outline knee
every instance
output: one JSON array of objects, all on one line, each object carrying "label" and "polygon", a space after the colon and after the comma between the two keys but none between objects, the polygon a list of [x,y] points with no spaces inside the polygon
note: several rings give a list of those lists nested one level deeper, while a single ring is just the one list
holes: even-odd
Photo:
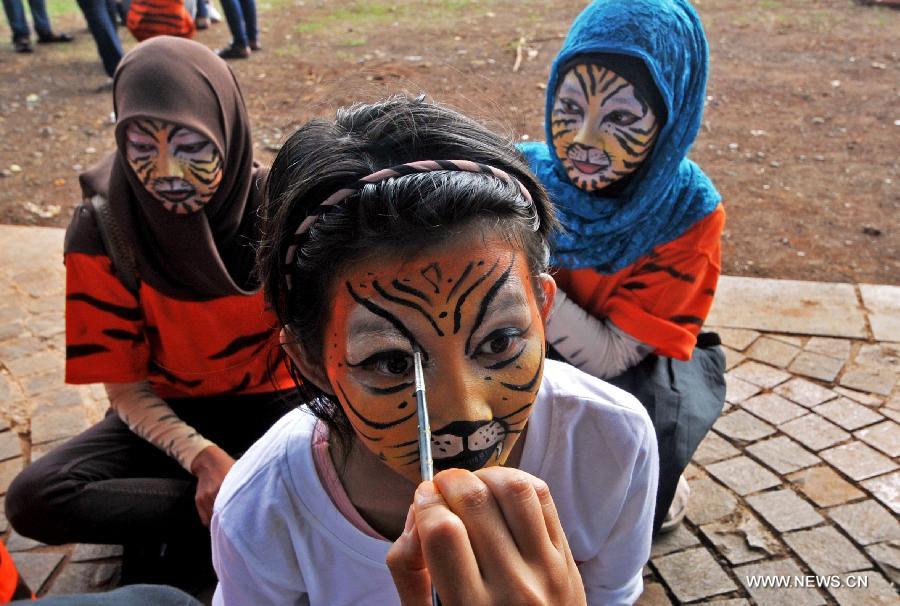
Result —
[{"label": "knee", "polygon": [[10,485],[5,498],[5,509],[10,525],[21,535],[47,543],[54,542],[52,537],[46,536],[48,521],[54,519],[49,500],[50,496],[58,486],[56,474],[38,461],[21,471]]}]

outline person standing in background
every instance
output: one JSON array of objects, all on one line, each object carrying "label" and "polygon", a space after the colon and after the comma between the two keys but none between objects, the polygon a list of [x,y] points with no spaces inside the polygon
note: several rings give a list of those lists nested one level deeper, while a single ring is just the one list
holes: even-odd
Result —
[{"label": "person standing in background", "polygon": [[[3,0],[3,5],[12,34],[12,41],[15,52],[20,53],[29,53],[33,51],[30,32],[26,18],[22,0]],[[37,34],[38,44],[59,43],[72,42],[73,38],[70,34],[53,32],[46,6],[45,0],[29,0],[29,7],[31,12],[34,28]]]}]

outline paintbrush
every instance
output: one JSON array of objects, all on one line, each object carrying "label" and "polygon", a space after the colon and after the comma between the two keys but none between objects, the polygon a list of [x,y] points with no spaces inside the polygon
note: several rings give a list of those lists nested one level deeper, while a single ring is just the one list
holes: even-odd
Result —
[{"label": "paintbrush", "polygon": [[[417,409],[418,427],[418,437],[420,460],[420,473],[422,481],[433,481],[433,462],[431,444],[431,433],[427,405],[421,351],[414,351],[415,393]],[[432,606],[439,606],[440,602],[433,584],[432,585]]]}]

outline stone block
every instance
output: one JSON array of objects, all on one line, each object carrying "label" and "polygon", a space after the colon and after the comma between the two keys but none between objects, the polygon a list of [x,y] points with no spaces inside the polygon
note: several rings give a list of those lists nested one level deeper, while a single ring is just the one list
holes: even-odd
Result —
[{"label": "stone block", "polygon": [[695,525],[699,526],[720,520],[736,512],[738,505],[737,499],[727,490],[711,479],[698,479],[690,482],[691,494],[688,503],[686,517]]},{"label": "stone block", "polygon": [[684,524],[680,524],[673,531],[661,534],[656,537],[652,544],[650,557],[652,559],[691,547],[699,544],[699,540]]},{"label": "stone block", "polygon": [[866,338],[865,317],[858,303],[855,288],[852,284],[829,283],[722,276],[719,281],[713,306],[707,319],[710,325],[794,334],[858,338]]},{"label": "stone block", "polygon": [[0,462],[0,494],[5,494],[14,477],[20,472],[23,467],[23,458],[20,457]]},{"label": "stone block", "polygon": [[765,588],[761,587],[759,581],[765,578],[782,577],[793,578],[804,574],[796,562],[790,559],[781,559],[750,564],[734,569],[734,573],[753,598],[756,604],[768,606],[818,606],[826,603],[825,599],[816,589],[807,587],[773,588],[769,587]]},{"label": "stone block", "polygon": [[797,377],[776,387],[774,392],[796,403],[808,408],[822,403],[837,397],[836,393],[817,384],[802,378]]},{"label": "stone block", "polygon": [[748,504],[755,510],[772,526],[779,532],[786,532],[816,525],[824,520],[810,505],[790,489],[783,489],[747,497]]},{"label": "stone block", "polygon": [[864,569],[871,565],[866,557],[833,527],[824,526],[818,528],[796,531],[783,535],[784,540],[816,575],[830,575]]},{"label": "stone block", "polygon": [[635,604],[637,606],[671,606],[672,604],[667,595],[663,586],[658,583],[645,583],[643,593]]},{"label": "stone block", "polygon": [[884,402],[883,398],[843,387],[838,386],[834,388],[835,392],[859,403],[871,407],[876,407],[881,406]]},{"label": "stone block", "polygon": [[854,357],[854,365],[876,367],[891,370],[900,370],[900,343],[881,342],[873,344],[862,344]]},{"label": "stone block", "polygon": [[882,575],[870,570],[866,570],[847,574],[841,575],[841,582],[832,587],[827,589],[836,599],[839,606],[897,606],[900,602],[897,591]]},{"label": "stone block", "polygon": [[31,431],[32,444],[39,444],[73,436],[79,433],[89,426],[83,409],[79,406],[55,409],[32,418]]},{"label": "stone block", "polygon": [[741,456],[707,466],[707,471],[740,495],[745,495],[780,485],[781,481],[777,477],[760,465],[745,456]]},{"label": "stone block", "polygon": [[840,506],[828,510],[828,515],[858,543],[864,545],[894,540],[900,540],[900,525],[895,516],[873,500],[866,500],[859,502]]},{"label": "stone block", "polygon": [[37,547],[43,546],[44,544],[36,540],[20,535],[14,530],[6,540],[6,546],[9,551],[12,552],[28,551]]},{"label": "stone block", "polygon": [[790,374],[781,370],[768,365],[752,361],[748,361],[729,371],[733,376],[763,388],[772,388],[779,384],[784,382],[790,378]]},{"label": "stone block", "polygon": [[845,387],[865,392],[874,393],[886,396],[890,394],[897,381],[897,371],[893,369],[889,369],[874,367],[853,366],[847,369],[842,376],[840,380],[840,384]]},{"label": "stone block", "polygon": [[736,587],[725,572],[706,549],[701,547],[665,556],[653,561],[654,565],[661,576],[680,602],[686,602],[734,591]]},{"label": "stone block", "polygon": [[798,489],[819,507],[828,507],[844,503],[864,497],[864,493],[842,478],[830,467],[822,466],[804,470],[790,475],[786,478]]},{"label": "stone block", "polygon": [[736,366],[745,360],[746,356],[740,352],[729,347],[723,345],[722,349],[725,355],[725,367],[726,371]]},{"label": "stone block", "polygon": [[803,346],[804,338],[802,337],[776,333],[769,333],[767,336],[771,338],[794,346],[800,348]]},{"label": "stone block", "polygon": [[731,565],[741,564],[773,556],[782,553],[784,549],[773,535],[751,514],[745,511],[741,511],[732,516],[719,522],[703,525],[700,529],[706,538],[714,545],[717,552],[728,560]]},{"label": "stone block", "polygon": [[111,590],[117,586],[120,575],[121,563],[71,563],[63,568],[48,590],[46,595],[63,595],[100,592]]},{"label": "stone block", "polygon": [[85,562],[97,560],[121,557],[123,553],[123,547],[119,545],[87,544],[77,544],[74,549],[70,557],[70,561],[75,562]]},{"label": "stone block", "polygon": [[741,410],[738,410],[720,417],[713,426],[716,431],[731,439],[751,442],[770,435],[775,432],[775,428],[760,420],[746,412]]},{"label": "stone block", "polygon": [[759,387],[736,377],[730,372],[725,374],[726,388],[726,401],[735,404],[737,404],[754,395],[760,391]]},{"label": "stone block", "polygon": [[760,333],[754,330],[734,328],[717,328],[713,329],[719,335],[723,345],[738,351],[743,351],[759,337]]},{"label": "stone block", "polygon": [[868,312],[869,322],[876,340],[883,341],[900,342],[900,286],[860,284],[859,287],[864,305]]},{"label": "stone block", "polygon": [[59,388],[65,384],[64,368],[60,367],[47,373],[30,376],[22,380],[22,385],[26,394],[30,399]]},{"label": "stone block", "polygon": [[44,348],[43,344],[37,339],[27,335],[22,337],[5,340],[0,343],[0,362],[5,366],[19,359],[24,358],[42,351]]},{"label": "stone block", "polygon": [[891,582],[900,585],[900,541],[891,541],[889,542],[872,545],[865,548],[870,557],[873,559],[878,567]]},{"label": "stone block", "polygon": [[885,421],[885,422],[854,432],[854,436],[879,450],[888,456],[894,458],[900,456],[900,424],[892,421]]},{"label": "stone block", "polygon": [[817,451],[850,438],[850,434],[815,414],[809,414],[788,422],[778,427],[782,431],[813,451]]},{"label": "stone block", "polygon": [[794,373],[825,381],[832,382],[840,371],[844,364],[843,361],[816,353],[803,351],[799,354],[789,366],[789,370]]},{"label": "stone block", "polygon": [[65,326],[63,314],[55,312],[53,313],[45,313],[29,317],[26,321],[26,328],[36,337],[45,340],[65,332]]},{"label": "stone block", "polygon": [[32,464],[59,446],[67,442],[69,438],[63,438],[49,442],[45,442],[32,446],[30,460]]},{"label": "stone block", "polygon": [[0,434],[0,461],[22,456],[21,442],[17,433],[13,431],[5,431]]},{"label": "stone block", "polygon": [[866,406],[858,404],[844,397],[836,399],[820,405],[814,408],[814,412],[847,430],[852,431],[882,421],[884,417]]},{"label": "stone block", "polygon": [[780,368],[785,368],[790,363],[800,350],[798,347],[769,337],[763,337],[758,339],[747,349],[746,354],[749,358]]},{"label": "stone block", "polygon": [[52,552],[47,553],[29,552],[19,552],[17,553],[12,553],[12,558],[22,577],[33,591],[38,592],[42,590],[44,585],[62,561],[65,554]]},{"label": "stone block", "polygon": [[824,337],[811,337],[804,346],[805,350],[837,359],[846,362],[849,358],[851,350],[851,341],[847,339],[843,339]]},{"label": "stone block", "polygon": [[800,406],[796,405],[776,394],[772,393],[764,393],[745,400],[741,405],[742,408],[771,423],[777,425],[806,414],[807,410]]},{"label": "stone block", "polygon": [[19,337],[21,337],[26,334],[24,323],[18,320],[5,323],[0,323],[0,342]]},{"label": "stone block", "polygon": [[882,455],[862,442],[855,441],[820,452],[821,457],[853,480],[859,481],[896,470],[899,466],[890,459]]},{"label": "stone block", "polygon": [[877,499],[887,506],[896,514],[900,514],[900,471],[874,478],[862,482],[863,487],[870,491]]},{"label": "stone block", "polygon": [[713,431],[710,431],[701,443],[693,455],[692,460],[701,465],[704,465],[736,456],[741,452],[735,448],[726,440]]},{"label": "stone block", "polygon": [[57,352],[42,351],[30,355],[5,362],[4,364],[9,371],[16,377],[20,379],[37,374],[42,374],[60,369],[64,366],[64,358]]},{"label": "stone block", "polygon": [[756,443],[746,448],[749,453],[780,474],[784,474],[815,465],[821,462],[819,458],[786,436],[780,436]]}]

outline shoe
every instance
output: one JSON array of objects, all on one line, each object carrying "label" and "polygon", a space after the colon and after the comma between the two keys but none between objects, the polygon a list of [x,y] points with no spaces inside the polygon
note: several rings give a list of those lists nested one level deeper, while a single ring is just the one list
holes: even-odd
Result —
[{"label": "shoe", "polygon": [[195,26],[197,30],[204,30],[210,28],[210,21],[208,17],[199,17],[195,19]]},{"label": "shoe", "polygon": [[251,40],[250,42],[249,40],[249,47],[253,52],[257,52],[262,50],[262,48],[260,44],[256,41],[255,40]]},{"label": "shoe", "polygon": [[51,31],[38,34],[38,43],[41,44],[64,43],[68,43],[74,40],[72,36],[66,33],[55,33]]},{"label": "shoe", "polygon": [[31,42],[29,38],[25,37],[26,38],[21,38],[13,39],[13,45],[15,53],[29,53],[33,52],[33,48]]},{"label": "shoe", "polygon": [[669,509],[658,532],[660,534],[668,533],[676,529],[682,522],[686,514],[689,499],[691,490],[686,478],[682,475],[679,479],[674,497]]},{"label": "shoe", "polygon": [[222,59],[245,59],[250,57],[251,51],[250,47],[241,47],[233,44],[229,46],[218,50],[216,52]]}]

